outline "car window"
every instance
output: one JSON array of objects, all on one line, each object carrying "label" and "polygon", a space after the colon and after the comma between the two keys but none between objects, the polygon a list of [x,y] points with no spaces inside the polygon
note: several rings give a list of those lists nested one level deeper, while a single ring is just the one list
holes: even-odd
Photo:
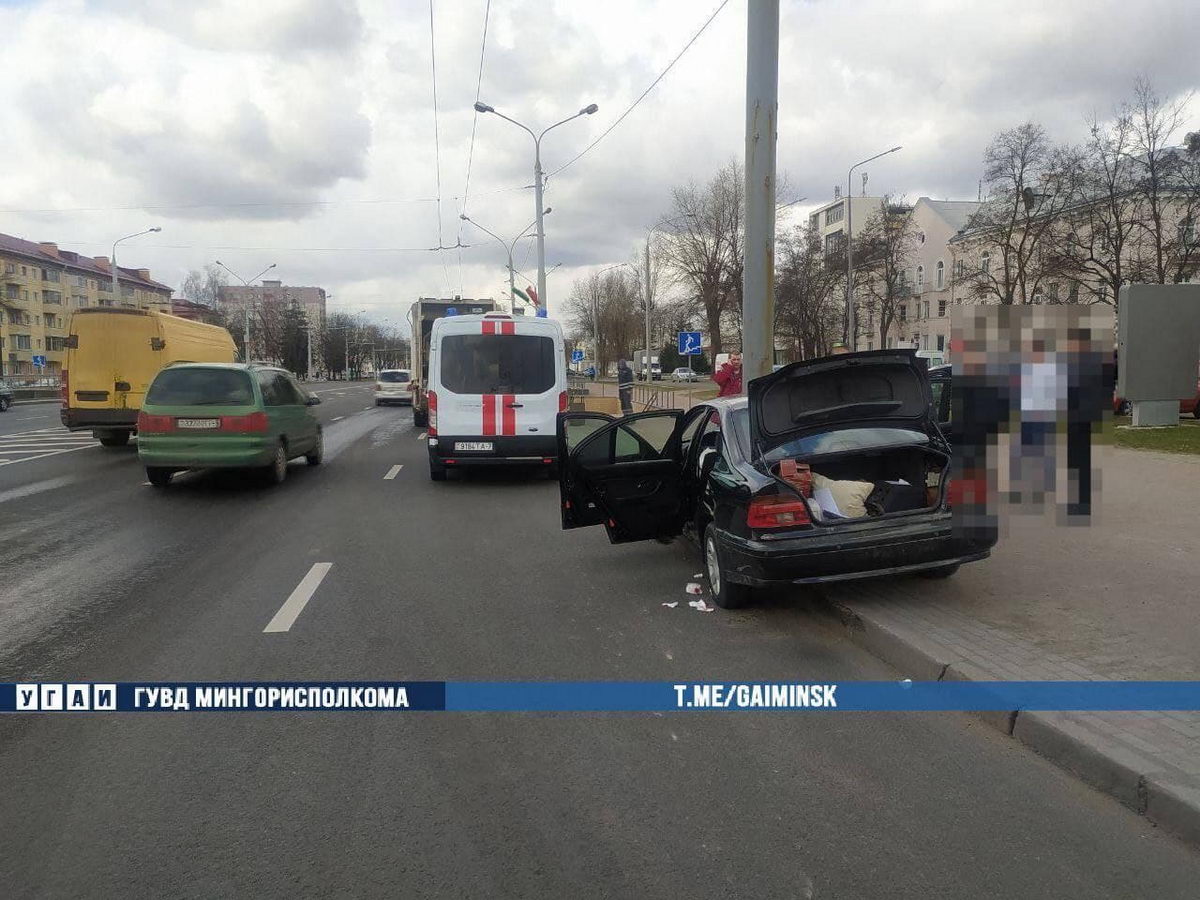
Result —
[{"label": "car window", "polygon": [[382,371],[379,376],[379,381],[385,383],[403,383],[410,380],[410,375],[408,371],[399,370],[397,371]]},{"label": "car window", "polygon": [[564,428],[564,437],[568,452],[578,446],[588,437],[611,421],[608,417],[596,417],[576,418],[572,417],[565,420]]},{"label": "car window", "polygon": [[685,425],[681,435],[681,455],[686,458],[690,445],[696,434],[705,421],[706,418],[702,411],[693,414],[692,420]]},{"label": "car window", "polygon": [[276,378],[276,373],[269,371],[261,371],[256,374],[263,399],[264,406],[278,406],[283,404],[283,399],[280,395],[279,388]]},{"label": "car window", "polygon": [[253,401],[253,390],[248,376],[244,371],[224,369],[183,368],[162,370],[155,378],[147,395],[146,403],[153,405],[250,405]]},{"label": "car window", "polygon": [[805,435],[775,448],[765,454],[765,460],[775,460],[789,457],[803,458],[836,452],[866,450],[899,445],[924,445],[930,442],[929,436],[923,432],[910,429],[879,427],[875,428],[847,428]]},{"label": "car window", "polygon": [[279,390],[285,404],[298,405],[304,405],[306,401],[306,397],[303,391],[295,381],[292,376],[288,374],[281,373],[277,376],[280,381]]},{"label": "car window", "polygon": [[547,336],[523,335],[460,334],[442,337],[440,352],[440,371],[442,387],[449,392],[459,394],[541,394],[553,388],[555,383],[555,359],[553,339]]},{"label": "car window", "polygon": [[580,445],[576,460],[583,465],[604,465],[610,463],[648,461],[663,458],[678,419],[675,413],[666,413],[627,421],[620,421],[608,432],[607,439],[594,439]]}]

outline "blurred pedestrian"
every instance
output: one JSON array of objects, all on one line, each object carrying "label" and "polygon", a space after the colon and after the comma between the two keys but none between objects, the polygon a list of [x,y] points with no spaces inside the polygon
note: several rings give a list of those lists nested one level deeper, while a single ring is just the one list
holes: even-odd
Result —
[{"label": "blurred pedestrian", "polygon": [[742,392],[742,361],[740,353],[731,353],[728,359],[712,377],[719,387],[718,397],[739,396]]},{"label": "blurred pedestrian", "polygon": [[633,414],[632,401],[632,392],[634,384],[634,378],[633,371],[626,359],[622,358],[618,361],[617,376],[618,391],[623,415],[629,415]]},{"label": "blurred pedestrian", "polygon": [[1088,327],[1072,327],[1068,333],[1066,439],[1066,462],[1068,470],[1068,494],[1065,510],[1068,517],[1082,517],[1091,515],[1092,483],[1092,439],[1103,416],[1106,405],[1111,402],[1115,364],[1109,364],[1100,343]]}]

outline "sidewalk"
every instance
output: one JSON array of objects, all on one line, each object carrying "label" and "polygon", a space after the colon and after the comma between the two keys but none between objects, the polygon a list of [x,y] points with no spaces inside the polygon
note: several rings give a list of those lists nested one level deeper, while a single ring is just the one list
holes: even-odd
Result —
[{"label": "sidewalk", "polygon": [[[1100,457],[1103,489],[1099,518],[1089,527],[1055,527],[1051,520],[1025,515],[1011,516],[1008,529],[989,560],[967,566],[946,582],[909,578],[830,586],[823,593],[856,640],[915,680],[1200,680],[1200,458],[1104,448]],[[986,720],[1162,826],[1200,844],[1200,712],[1053,713],[1004,711],[983,716]]]}]

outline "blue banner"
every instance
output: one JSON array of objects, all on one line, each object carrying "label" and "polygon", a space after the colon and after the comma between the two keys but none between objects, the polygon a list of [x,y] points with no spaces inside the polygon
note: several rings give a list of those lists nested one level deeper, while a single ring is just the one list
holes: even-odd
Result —
[{"label": "blue banner", "polygon": [[944,711],[1022,710],[1071,711],[1200,710],[1200,681],[869,682],[712,682],[302,682],[0,683],[0,713],[45,712],[340,711],[649,712],[711,710]]}]

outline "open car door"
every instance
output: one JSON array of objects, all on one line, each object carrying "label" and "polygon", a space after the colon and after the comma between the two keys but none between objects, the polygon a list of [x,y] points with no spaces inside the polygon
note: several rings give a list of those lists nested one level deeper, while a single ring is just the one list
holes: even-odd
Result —
[{"label": "open car door", "polygon": [[563,413],[558,418],[560,481],[563,529],[568,529],[604,523],[611,543],[619,543],[670,537],[681,533],[685,511],[679,436],[682,411],[658,411],[612,419],[596,414]]}]

